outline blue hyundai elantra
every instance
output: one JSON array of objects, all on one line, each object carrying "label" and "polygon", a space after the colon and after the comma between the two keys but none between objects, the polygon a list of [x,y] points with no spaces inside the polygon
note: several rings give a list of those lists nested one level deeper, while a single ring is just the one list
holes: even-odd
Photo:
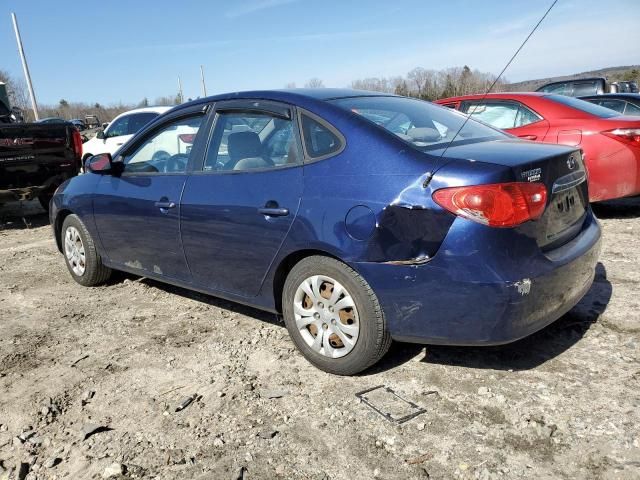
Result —
[{"label": "blue hyundai elantra", "polygon": [[113,155],[101,154],[87,159],[87,173],[62,184],[51,201],[50,216],[57,244],[72,276],[80,285],[93,286],[106,281],[114,268],[282,314],[294,344],[311,363],[328,372],[349,376],[367,368],[384,356],[392,339],[429,344],[490,345],[511,342],[539,330],[571,309],[591,286],[600,249],[600,227],[589,206],[585,169],[580,151],[569,147],[523,141],[443,107],[415,99],[353,90],[322,89],[234,93],[201,99],[176,107],[151,122]]}]

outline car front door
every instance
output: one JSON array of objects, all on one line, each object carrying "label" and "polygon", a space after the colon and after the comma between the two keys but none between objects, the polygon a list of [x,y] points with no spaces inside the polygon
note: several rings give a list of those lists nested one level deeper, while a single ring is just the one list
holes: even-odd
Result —
[{"label": "car front door", "polygon": [[110,262],[114,265],[142,274],[161,275],[168,278],[187,282],[192,279],[183,254],[180,236],[180,199],[187,176],[187,170],[194,145],[201,143],[198,133],[206,115],[200,107],[172,115],[118,155],[113,164],[123,163],[121,174],[105,175],[99,182],[93,200],[95,221],[102,245]]},{"label": "car front door", "polygon": [[462,102],[460,109],[465,113],[470,114],[472,118],[476,119],[524,139],[535,141],[543,141],[549,130],[549,122],[520,102],[507,100],[494,100],[476,101],[472,100]]},{"label": "car front door", "polygon": [[296,215],[302,194],[302,161],[298,130],[293,111],[289,106],[261,101],[246,102],[238,100],[216,104],[215,120],[207,152],[199,171],[194,171],[187,181],[181,203],[182,219],[181,229],[185,254],[195,283],[206,289],[229,293],[244,297],[256,296],[274,258],[278,252]]}]

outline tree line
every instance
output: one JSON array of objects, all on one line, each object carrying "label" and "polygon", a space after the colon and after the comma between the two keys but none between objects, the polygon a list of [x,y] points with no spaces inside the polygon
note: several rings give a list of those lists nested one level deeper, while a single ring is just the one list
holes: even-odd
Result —
[{"label": "tree line", "polygon": [[[428,69],[421,67],[416,67],[403,76],[379,77],[369,77],[352,81],[349,87],[354,89],[375,91],[413,97],[431,101],[445,97],[487,92],[491,86],[493,92],[508,90],[510,85],[504,77],[498,79],[494,74],[477,70],[465,65],[439,70]],[[85,115],[96,115],[102,121],[109,121],[119,114],[137,107],[143,107],[151,105],[176,105],[182,103],[184,99],[178,94],[158,97],[151,103],[146,97],[137,104],[122,104],[103,105],[99,103],[72,102],[62,99],[56,105],[39,105],[40,118],[59,117],[67,119],[79,118],[83,119]],[[24,81],[10,76],[7,72],[0,70],[0,81],[7,85],[9,99],[12,105],[22,110],[26,121],[33,121],[33,115]],[[640,76],[637,69],[627,71],[618,78],[612,78],[609,80],[634,80]],[[321,88],[325,87],[322,79],[315,77],[305,82],[304,88]],[[296,88],[296,82],[286,83],[285,88]]]},{"label": "tree line", "polygon": [[[86,115],[96,115],[101,122],[109,122],[118,115],[134,108],[146,107],[151,105],[162,106],[176,105],[183,102],[180,94],[157,97],[153,102],[144,97],[138,104],[118,103],[106,105],[100,103],[76,102],[70,102],[63,98],[56,104],[38,104],[38,110],[40,118],[57,117],[68,120],[77,118],[83,120]],[[0,82],[6,84],[7,92],[11,106],[16,107],[22,110],[24,121],[33,121],[34,118],[26,85],[24,81],[11,76],[6,72],[0,69]]]}]

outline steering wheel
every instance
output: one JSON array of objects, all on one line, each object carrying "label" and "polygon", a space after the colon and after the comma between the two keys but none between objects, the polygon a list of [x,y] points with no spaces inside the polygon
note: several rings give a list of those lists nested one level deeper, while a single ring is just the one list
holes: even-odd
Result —
[{"label": "steering wheel", "polygon": [[171,156],[167,159],[164,167],[164,171],[169,173],[182,172],[186,171],[186,167],[188,162],[189,155],[180,153]]}]

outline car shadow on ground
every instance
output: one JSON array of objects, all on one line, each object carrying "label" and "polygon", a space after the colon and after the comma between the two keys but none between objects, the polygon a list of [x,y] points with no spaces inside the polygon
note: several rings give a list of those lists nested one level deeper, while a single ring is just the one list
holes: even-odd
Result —
[{"label": "car shadow on ground", "polygon": [[253,318],[257,320],[273,324],[284,328],[284,323],[275,314],[237,303],[191,290],[154,280],[146,277],[142,277],[119,271],[115,271],[107,284],[114,285],[127,280],[139,282],[166,292],[222,309]]},{"label": "car shadow on ground", "polygon": [[635,218],[640,217],[640,196],[636,197],[626,198],[595,203],[592,206],[594,212],[598,218],[607,219],[630,218]]},{"label": "car shadow on ground", "polygon": [[[378,363],[361,374],[367,376],[393,369],[420,355],[424,355],[420,363],[456,366],[470,368],[504,370],[528,370],[539,366],[562,353],[578,342],[605,311],[612,295],[612,284],[608,281],[605,267],[600,262],[596,268],[596,273],[594,283],[583,299],[571,311],[549,326],[530,336],[516,342],[502,346],[482,347],[430,346],[397,342],[393,343],[388,353]],[[258,309],[150,279],[116,271],[108,283],[115,284],[126,280],[140,282],[166,292],[246,316],[284,328],[284,324],[279,316]]]},{"label": "car shadow on ground", "polygon": [[15,201],[6,203],[0,206],[0,231],[5,230],[27,229],[41,227],[49,224],[48,214],[44,211],[36,199],[31,201]]}]

